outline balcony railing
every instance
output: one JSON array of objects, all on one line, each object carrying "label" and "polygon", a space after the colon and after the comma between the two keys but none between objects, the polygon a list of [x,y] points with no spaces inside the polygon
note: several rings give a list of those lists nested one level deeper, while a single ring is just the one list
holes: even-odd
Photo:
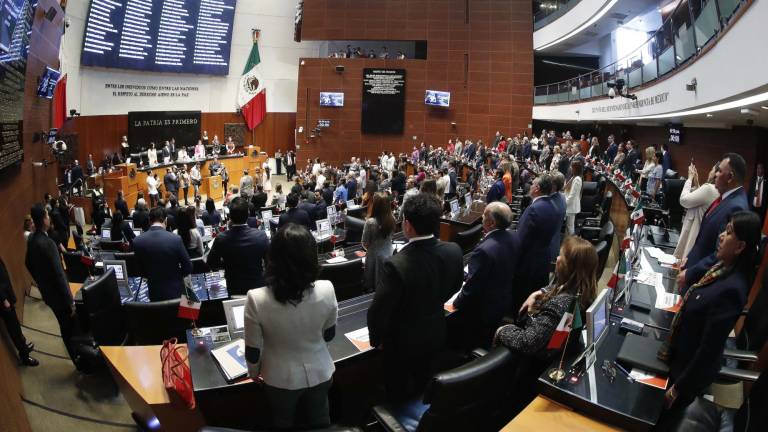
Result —
[{"label": "balcony railing", "polygon": [[537,30],[552,22],[566,13],[582,0],[550,0],[542,2],[539,11],[533,16],[534,22],[534,30]]},{"label": "balcony railing", "polygon": [[569,102],[575,102],[607,95],[609,90],[608,82],[612,84],[620,79],[624,79],[626,91],[649,83],[677,69],[697,55],[724,29],[728,26],[732,18],[741,7],[751,4],[752,0],[688,0],[680,2],[656,32],[643,44],[627,56],[603,68],[583,74],[568,80],[534,87],[534,105]]}]

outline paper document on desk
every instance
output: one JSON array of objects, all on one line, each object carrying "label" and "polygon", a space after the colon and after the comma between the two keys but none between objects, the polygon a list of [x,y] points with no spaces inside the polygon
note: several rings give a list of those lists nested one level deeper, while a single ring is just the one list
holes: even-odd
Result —
[{"label": "paper document on desk", "polygon": [[656,294],[655,308],[665,310],[672,312],[677,312],[674,309],[680,300],[680,296],[676,294],[666,292],[663,283],[664,278],[662,274],[656,272],[656,280],[654,286]]},{"label": "paper document on desk", "polygon": [[211,354],[218,363],[227,381],[232,381],[247,375],[248,372],[244,353],[245,349],[244,339],[239,339],[235,341],[218,348],[211,350]]},{"label": "paper document on desk", "polygon": [[633,368],[630,372],[630,376],[636,381],[649,386],[657,388],[662,390],[666,390],[669,381],[668,377],[664,377],[655,375],[649,372],[644,371],[636,368]]},{"label": "paper document on desk", "polygon": [[335,263],[339,263],[348,261],[345,257],[341,256],[343,257],[336,257],[326,260],[327,263],[331,263],[331,264]]},{"label": "paper document on desk", "polygon": [[642,271],[651,272],[655,272],[654,268],[644,253],[641,253],[640,266]]},{"label": "paper document on desk", "polygon": [[369,334],[369,329],[366,327],[344,334],[346,338],[360,351],[365,351],[371,349]]},{"label": "paper document on desk", "polygon": [[453,312],[457,309],[452,305],[458,296],[460,294],[461,290],[459,290],[450,298],[446,301],[444,305],[444,309],[448,312]]}]

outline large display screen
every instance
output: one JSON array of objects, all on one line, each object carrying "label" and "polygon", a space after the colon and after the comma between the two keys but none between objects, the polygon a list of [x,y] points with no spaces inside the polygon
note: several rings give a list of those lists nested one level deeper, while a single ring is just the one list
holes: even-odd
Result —
[{"label": "large display screen", "polygon": [[344,93],[332,92],[320,92],[320,106],[325,107],[344,107]]},{"label": "large display screen", "polygon": [[131,153],[137,153],[149,149],[150,142],[154,142],[158,153],[163,146],[165,141],[170,141],[171,137],[175,140],[177,152],[181,147],[193,147],[201,137],[201,113],[197,111],[159,111],[155,112],[128,112],[128,140]]},{"label": "large display screen", "polygon": [[56,85],[62,74],[58,71],[47,66],[46,69],[39,81],[37,95],[43,98],[52,99],[54,95]]},{"label": "large display screen", "polygon": [[29,39],[34,7],[30,0],[0,0],[0,171],[19,164],[23,161],[22,131],[24,106],[25,80]]},{"label": "large display screen", "polygon": [[425,104],[428,105],[442,107],[450,107],[450,99],[451,93],[449,92],[430,90],[426,90],[425,97]]},{"label": "large display screen", "polygon": [[362,116],[361,120],[362,132],[370,134],[402,134],[404,129],[406,69],[382,69],[364,68],[363,75]]},{"label": "large display screen", "polygon": [[220,75],[228,75],[232,33],[236,0],[92,0],[86,23],[81,61],[82,65],[152,71]]}]

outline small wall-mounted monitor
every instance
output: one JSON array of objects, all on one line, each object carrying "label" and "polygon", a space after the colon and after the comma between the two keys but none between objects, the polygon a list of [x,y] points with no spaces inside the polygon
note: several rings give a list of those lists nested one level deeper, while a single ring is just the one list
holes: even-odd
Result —
[{"label": "small wall-mounted monitor", "polygon": [[52,99],[54,95],[55,88],[61,76],[61,72],[46,66],[46,69],[41,77],[39,82],[38,87],[37,95],[42,98]]},{"label": "small wall-mounted monitor", "polygon": [[587,332],[587,346],[597,342],[604,333],[609,325],[610,309],[610,288],[605,288],[597,297],[590,307],[586,310]]},{"label": "small wall-mounted monitor", "polygon": [[344,93],[338,92],[320,92],[320,107],[344,107]]},{"label": "small wall-mounted monitor", "polygon": [[450,101],[451,93],[449,92],[430,90],[426,90],[425,99],[425,103],[426,105],[442,107],[450,107]]}]

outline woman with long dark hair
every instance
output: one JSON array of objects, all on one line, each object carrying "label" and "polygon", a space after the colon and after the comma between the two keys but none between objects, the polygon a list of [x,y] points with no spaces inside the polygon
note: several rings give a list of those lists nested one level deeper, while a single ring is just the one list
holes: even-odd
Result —
[{"label": "woman with long dark hair", "polygon": [[205,210],[201,217],[205,226],[216,226],[221,224],[221,215],[216,209],[214,199],[208,198],[205,204]]},{"label": "woman with long dark hair", "polygon": [[495,336],[495,342],[503,345],[516,352],[545,359],[552,353],[547,348],[547,344],[564,314],[573,310],[574,302],[578,301],[582,312],[586,310],[594,299],[597,283],[595,274],[598,264],[598,257],[594,247],[590,242],[579,237],[569,236],[563,242],[556,263],[556,283],[532,294],[523,305],[519,313],[518,323],[503,326],[498,329]]},{"label": "woman with long dark hair", "polygon": [[135,234],[128,223],[124,218],[122,212],[117,211],[113,214],[112,223],[110,230],[110,241],[122,241],[132,243],[135,236]]},{"label": "woman with long dark hair", "polygon": [[395,223],[390,198],[386,193],[377,192],[368,206],[368,213],[363,230],[361,242],[366,251],[366,257],[364,275],[364,286],[367,292],[373,292],[376,288],[377,280],[377,272],[384,260],[392,255],[392,237],[395,227]]},{"label": "woman with long dark hair", "polygon": [[202,257],[204,253],[204,248],[202,238],[197,228],[194,208],[185,206],[179,209],[177,213],[176,222],[177,230],[175,231],[181,238],[183,243],[189,254],[190,258]]},{"label": "woman with long dark hair", "polygon": [[[298,427],[317,428],[329,425],[328,392],[335,367],[326,343],[334,337],[338,307],[332,282],[316,280],[319,270],[315,238],[303,226],[289,223],[274,234],[267,256],[266,279],[267,287],[250,290],[247,295],[245,314],[245,355],[250,375],[253,379],[262,378],[267,399],[271,409],[274,428],[283,429]],[[303,425],[296,424],[296,418],[308,421]]]},{"label": "woman with long dark hair", "polygon": [[680,308],[673,320],[669,334],[658,354],[658,358],[669,364],[672,386],[666,391],[666,406],[675,411],[682,410],[698,396],[704,393],[714,381],[721,366],[724,345],[746,302],[755,269],[757,250],[761,235],[761,222],[757,214],[749,211],[740,211],[733,214],[724,230],[720,235],[716,254],[718,260],[701,279],[685,291]]}]

